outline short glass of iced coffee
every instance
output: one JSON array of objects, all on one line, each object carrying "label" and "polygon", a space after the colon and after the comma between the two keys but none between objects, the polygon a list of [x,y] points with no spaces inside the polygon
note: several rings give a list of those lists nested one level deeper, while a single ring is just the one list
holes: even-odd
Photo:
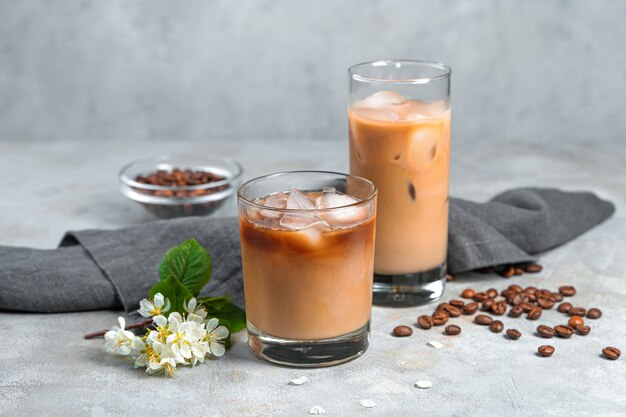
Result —
[{"label": "short glass of iced coffee", "polygon": [[376,220],[376,189],[372,182],[359,177],[338,173],[314,171],[298,171],[273,174],[247,181],[238,189],[238,202],[246,313],[250,348],[257,357],[277,364],[302,367],[314,367],[334,365],[356,358],[366,351],[369,341],[369,329],[371,312]]}]

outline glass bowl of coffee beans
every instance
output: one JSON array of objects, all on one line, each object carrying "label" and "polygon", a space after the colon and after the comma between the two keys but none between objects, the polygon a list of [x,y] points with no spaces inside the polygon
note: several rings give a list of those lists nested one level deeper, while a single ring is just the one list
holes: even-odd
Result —
[{"label": "glass bowl of coffee beans", "polygon": [[235,193],[240,183],[243,170],[239,163],[227,157],[206,157],[190,155],[171,154],[134,161],[123,167],[119,175],[121,192],[130,199],[143,205],[146,210],[160,218],[209,215],[223,205],[225,201]]}]

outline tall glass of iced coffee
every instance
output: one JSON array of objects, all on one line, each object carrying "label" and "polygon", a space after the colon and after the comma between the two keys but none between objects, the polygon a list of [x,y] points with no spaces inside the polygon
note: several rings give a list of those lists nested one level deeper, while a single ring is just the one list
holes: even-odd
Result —
[{"label": "tall glass of iced coffee", "polygon": [[372,181],[379,191],[374,284],[374,303],[386,305],[416,305],[435,300],[441,296],[445,284],[448,229],[448,204],[450,145],[450,68],[438,63],[403,60],[393,61],[389,60],[359,64],[349,68],[350,86],[349,120],[350,174],[364,177]]},{"label": "tall glass of iced coffee", "polygon": [[274,174],[249,181],[238,189],[238,201],[245,302],[248,324],[249,346],[257,357],[283,365],[310,367],[334,365],[361,356],[368,347],[372,297],[376,211],[376,188],[370,181],[354,176],[329,172],[299,171]]}]

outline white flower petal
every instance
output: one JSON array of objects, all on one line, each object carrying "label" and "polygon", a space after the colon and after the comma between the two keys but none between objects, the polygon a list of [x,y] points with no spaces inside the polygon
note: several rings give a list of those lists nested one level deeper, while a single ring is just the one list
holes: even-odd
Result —
[{"label": "white flower petal", "polygon": [[419,388],[423,389],[427,389],[432,387],[432,383],[431,381],[423,380],[418,380],[415,384],[416,387]]},{"label": "white flower petal", "polygon": [[163,307],[164,303],[164,297],[161,293],[157,293],[153,298],[153,302],[154,306],[159,307],[157,308]]},{"label": "white flower petal", "polygon": [[220,326],[212,332],[212,335],[219,339],[223,339],[227,337],[228,337],[229,332],[227,328],[224,326]]},{"label": "white flower petal", "polygon": [[123,345],[118,348],[117,353],[125,356],[130,354],[131,350],[132,350],[130,345]]},{"label": "white flower petal", "polygon": [[166,298],[165,297],[164,307],[162,308],[162,312],[166,312],[170,310],[171,306],[170,300]]},{"label": "white flower petal", "polygon": [[206,327],[206,329],[208,333],[210,333],[218,326],[219,322],[220,321],[216,318],[212,318],[207,322]]},{"label": "white flower petal", "polygon": [[225,349],[223,345],[219,343],[215,342],[211,342],[210,345],[210,351],[213,356],[215,356],[219,357],[225,354]]},{"label": "white flower petal", "polygon": [[158,315],[153,317],[153,320],[156,325],[160,327],[165,327],[163,326],[167,325],[168,321],[163,315]]},{"label": "white flower petal", "polygon": [[125,320],[122,316],[118,317],[118,321],[120,328],[121,329],[125,329]]},{"label": "white flower petal", "polygon": [[308,378],[305,376],[301,376],[301,377],[293,379],[290,382],[291,385],[302,385],[308,382]]},{"label": "white flower petal", "polygon": [[311,408],[309,412],[310,415],[321,415],[325,414],[325,410],[320,406],[315,406]]},{"label": "white flower petal", "polygon": [[373,400],[369,399],[363,399],[359,401],[359,403],[360,405],[367,408],[372,408],[376,406],[376,404]]}]

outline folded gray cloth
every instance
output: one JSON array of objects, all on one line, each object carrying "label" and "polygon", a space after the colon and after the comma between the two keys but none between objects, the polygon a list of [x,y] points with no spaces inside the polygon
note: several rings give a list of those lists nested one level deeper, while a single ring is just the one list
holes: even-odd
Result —
[{"label": "folded gray cloth", "polygon": [[[88,230],[68,233],[57,250],[0,247],[0,309],[40,312],[56,312],[123,308],[128,312],[137,308],[139,300],[147,296],[149,289],[158,279],[158,265],[163,254],[170,248],[194,236],[206,248],[213,258],[213,271],[210,283],[203,293],[231,296],[236,304],[243,305],[243,288],[237,219],[192,217],[154,222],[117,230]],[[449,235],[448,268],[450,272],[461,272],[489,266],[534,261],[533,255],[564,243],[606,219],[614,212],[614,205],[586,192],[573,193],[550,189],[523,188],[501,193],[486,204],[451,198]]]}]

